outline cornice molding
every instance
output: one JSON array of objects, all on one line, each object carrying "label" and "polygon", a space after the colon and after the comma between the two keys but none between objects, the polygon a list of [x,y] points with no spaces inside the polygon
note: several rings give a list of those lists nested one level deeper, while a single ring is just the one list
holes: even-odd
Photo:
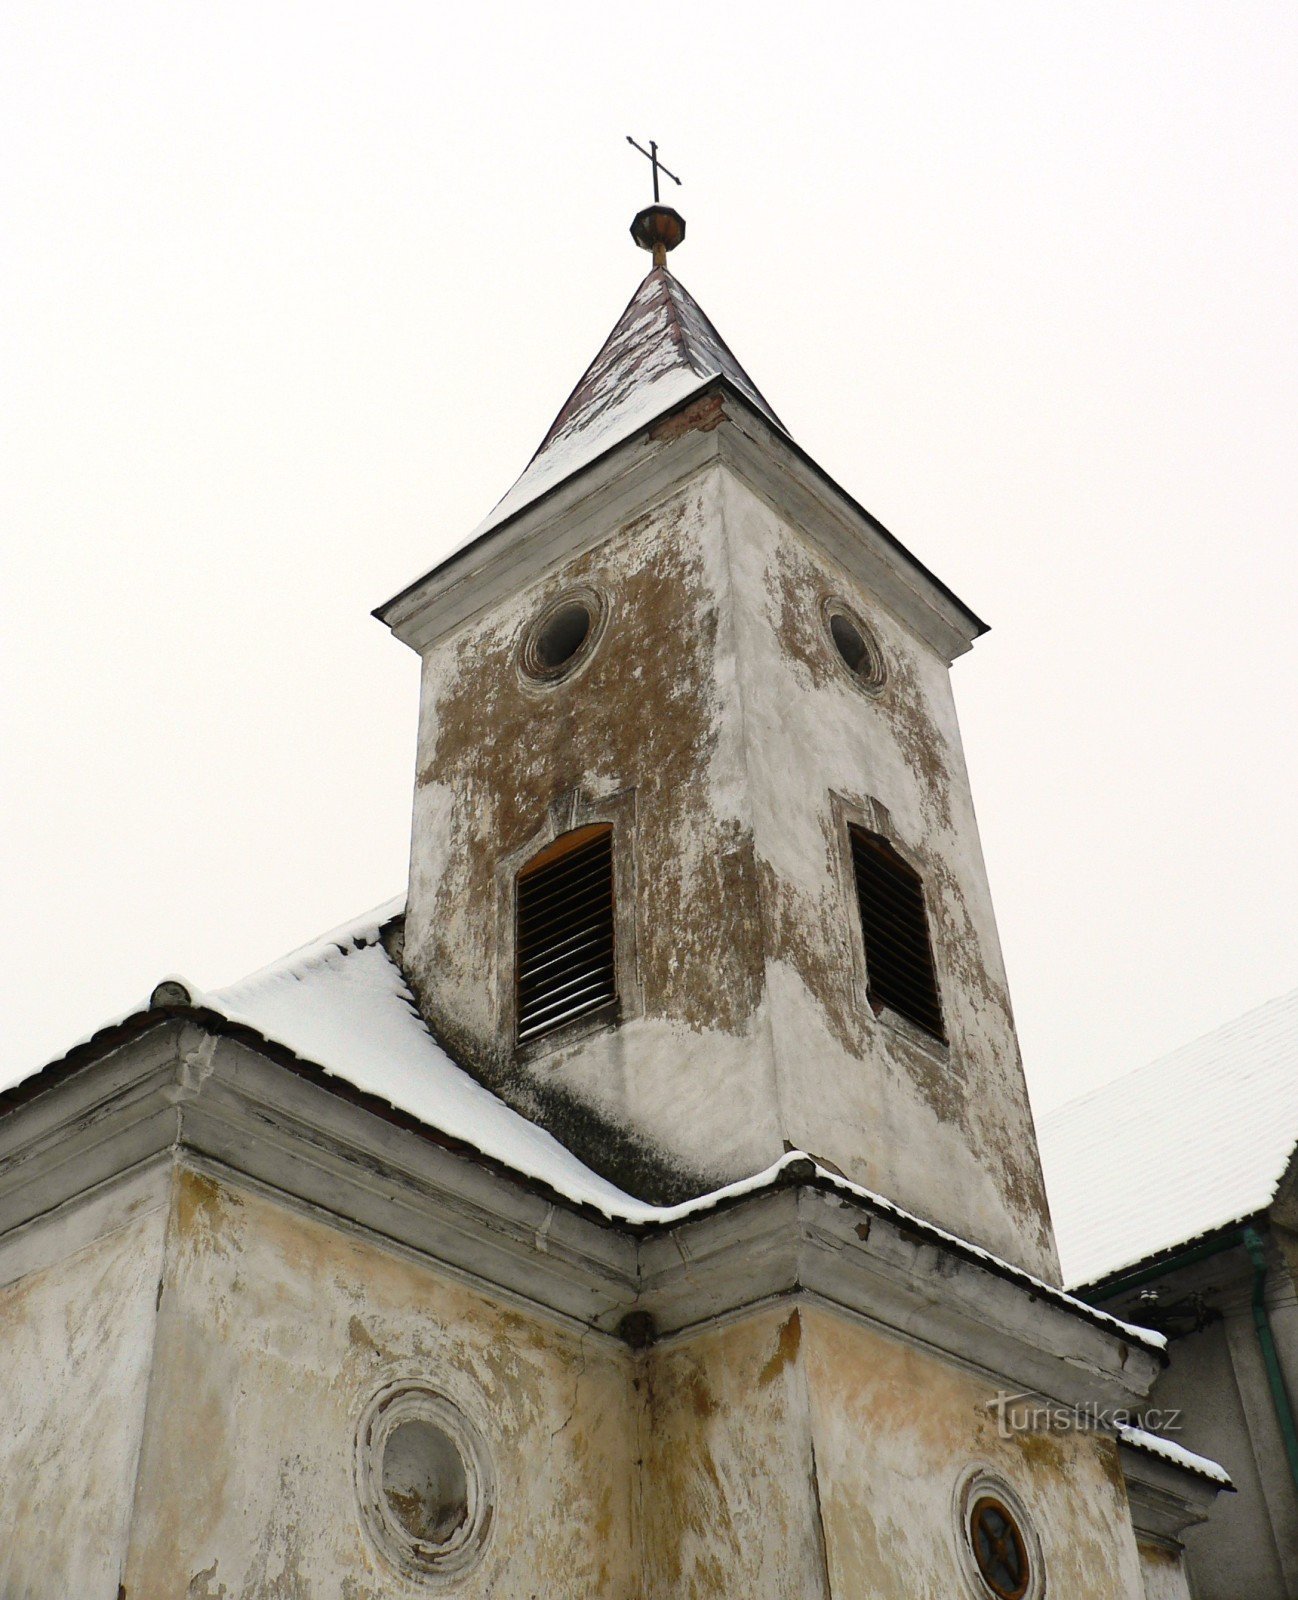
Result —
[{"label": "cornice molding", "polygon": [[[421,654],[477,615],[612,535],[621,523],[644,514],[704,470],[718,463],[734,474],[950,661],[967,650],[986,626],[876,520],[724,379],[716,379],[505,523],[459,551],[376,612],[402,641]],[[664,424],[696,407],[707,425],[676,430]]]},{"label": "cornice molding", "polygon": [[810,1162],[786,1168],[776,1184],[740,1194],[685,1218],[635,1226],[610,1221],[433,1134],[362,1105],[344,1083],[264,1054],[249,1040],[172,1018],[52,1083],[0,1118],[0,1244],[119,1177],[160,1158],[201,1165],[420,1258],[483,1289],[612,1337],[630,1312],[658,1338],[667,1338],[780,1297],[806,1296],[980,1372],[992,1383],[1064,1403],[1128,1404],[1146,1392],[1160,1368],[1159,1356],[1105,1321],[914,1220],[815,1180]]}]

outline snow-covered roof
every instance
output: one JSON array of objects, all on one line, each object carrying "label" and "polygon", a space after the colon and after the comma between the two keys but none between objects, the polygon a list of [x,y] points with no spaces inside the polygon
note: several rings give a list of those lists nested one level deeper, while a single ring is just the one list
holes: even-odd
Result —
[{"label": "snow-covered roof", "polygon": [[1038,1137],[1065,1282],[1085,1284],[1256,1213],[1268,1206],[1298,1141],[1298,989],[1261,1006],[1159,1060],[1131,1072],[1039,1119]]},{"label": "snow-covered roof", "polygon": [[[383,944],[383,930],[402,912],[403,903],[396,899],[306,945],[235,984],[205,993],[182,977],[164,980],[188,999],[195,1017],[222,1020],[314,1067],[575,1204],[594,1209],[609,1220],[638,1226],[674,1224],[781,1183],[789,1168],[809,1169],[818,1185],[851,1197],[875,1212],[1054,1303],[1156,1351],[1166,1347],[1163,1335],[1127,1324],[824,1167],[806,1152],[790,1150],[766,1169],[680,1204],[664,1207],[640,1201],[591,1169],[548,1132],[513,1110],[444,1052],[424,1021],[401,972]],[[121,1029],[146,1020],[149,1013],[136,1008],[74,1046],[67,1057],[101,1045],[109,1048]],[[40,1073],[12,1089],[33,1088]]]},{"label": "snow-covered roof", "polygon": [[1226,1470],[1215,1461],[1191,1451],[1164,1436],[1137,1427],[1119,1426],[1116,1431],[1120,1442],[1134,1448],[1159,1457],[1171,1464],[1210,1480],[1222,1488],[1234,1488],[1232,1481]]},{"label": "snow-covered roof", "polygon": [[548,1132],[513,1110],[452,1060],[426,1027],[402,974],[381,942],[381,928],[404,909],[399,899],[312,942],[275,963],[220,991],[194,996],[195,1002],[253,1030],[365,1093],[571,1199],[618,1218],[641,1204],[585,1165]]},{"label": "snow-covered roof", "polygon": [[694,298],[666,268],[655,268],[644,278],[600,350],[560,410],[522,475],[469,538],[471,543],[616,446],[720,376],[727,380],[778,428],[779,420]]}]

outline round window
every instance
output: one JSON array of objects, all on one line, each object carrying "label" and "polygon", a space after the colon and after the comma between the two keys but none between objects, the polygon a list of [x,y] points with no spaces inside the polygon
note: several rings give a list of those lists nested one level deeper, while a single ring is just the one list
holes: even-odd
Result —
[{"label": "round window", "polygon": [[998,1475],[978,1465],[971,1467],[956,1485],[953,1505],[959,1562],[965,1578],[965,1588],[972,1600],[1041,1600],[1045,1592],[1041,1546],[1021,1497]]},{"label": "round window", "polygon": [[392,1512],[413,1540],[443,1547],[468,1518],[468,1485],[464,1461],[456,1444],[447,1432],[430,1421],[417,1418],[400,1422],[386,1438],[382,1462],[382,1492]]},{"label": "round window", "polygon": [[989,1591],[1000,1600],[1024,1600],[1031,1578],[1031,1566],[1023,1536],[1012,1513],[998,1499],[983,1495],[974,1503],[970,1517],[970,1540],[979,1574]]},{"label": "round window", "polygon": [[421,1383],[412,1381],[393,1384],[376,1395],[362,1416],[357,1435],[357,1487],[363,1519],[376,1547],[390,1565],[406,1576],[426,1581],[457,1576],[477,1560],[489,1528],[492,1502],[490,1464],[480,1434],[450,1401]]},{"label": "round window", "polygon": [[604,610],[601,600],[592,590],[583,589],[568,592],[543,610],[530,626],[524,638],[520,663],[529,677],[544,681],[551,681],[565,676],[575,669],[592,651],[602,625]]},{"label": "round window", "polygon": [[882,653],[871,631],[858,615],[842,600],[832,597],[824,602],[823,615],[830,643],[840,663],[859,686],[876,692],[884,684],[885,670]]}]

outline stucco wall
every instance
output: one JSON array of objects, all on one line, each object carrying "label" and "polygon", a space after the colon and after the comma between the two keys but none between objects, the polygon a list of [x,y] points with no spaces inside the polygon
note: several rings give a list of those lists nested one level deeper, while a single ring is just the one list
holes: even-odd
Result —
[{"label": "stucco wall", "polygon": [[1140,1541],[1138,1545],[1144,1588],[1144,1600],[1193,1600],[1183,1555],[1152,1542]]},{"label": "stucco wall", "polygon": [[1113,1446],[1082,1437],[997,1439],[984,1382],[922,1350],[813,1303],[782,1301],[639,1352],[478,1291],[415,1256],[228,1178],[183,1165],[95,1236],[8,1287],[6,1349],[23,1384],[3,1387],[6,1518],[21,1534],[3,1549],[6,1600],[98,1594],[212,1600],[361,1600],[420,1592],[386,1564],[365,1527],[357,1501],[357,1427],[370,1399],[397,1380],[415,1380],[450,1398],[484,1438],[494,1474],[491,1526],[480,1561],[453,1586],[465,1599],[681,1600],[728,1595],[949,1600],[960,1592],[952,1493],[972,1461],[991,1467],[1022,1497],[1040,1536],[1051,1592],[1079,1600],[1136,1600],[1140,1572]]},{"label": "stucco wall", "polygon": [[[1057,1282],[1058,1271],[1029,1105],[947,666],[941,658],[736,479],[726,479],[723,509],[731,555],[747,777],[765,933],[769,1000],[784,1134],[793,1144],[829,1158],[857,1181]],[[895,842],[923,876],[948,1045],[936,1046],[889,1015],[875,1016],[864,995],[864,960],[853,888],[843,855],[843,825],[830,796],[857,808],[874,800],[887,809]],[[886,664],[887,678],[878,694],[865,693],[845,671],[827,637],[821,601],[834,596],[847,600],[876,635]]]},{"label": "stucco wall", "polygon": [[741,1595],[763,1600],[792,1595],[808,1600],[826,1593],[805,1378],[800,1365],[801,1312],[783,1306],[648,1353],[641,1378],[644,1398],[645,1600],[674,1600]]},{"label": "stucco wall", "polygon": [[[450,1046],[506,1097],[620,1182],[649,1198],[673,1199],[761,1169],[793,1143],[909,1207],[1046,1276],[1058,1276],[1033,1130],[945,660],[844,576],[729,471],[716,465],[546,578],[429,648],[424,665],[406,959],[426,1013]],[[528,850],[560,831],[550,812],[567,795],[575,821],[613,820],[616,851],[633,854],[635,906],[623,906],[619,937],[635,941],[635,983],[625,989],[621,1025],[516,1054],[509,1025],[511,875]],[[855,891],[843,872],[841,803],[881,802],[926,882],[949,1046],[935,1045],[866,1002]],[[599,645],[569,678],[538,686],[518,671],[518,649],[529,620],[572,584],[593,585],[608,605]],[[831,592],[848,598],[878,634],[889,678],[877,697],[853,685],[830,646],[819,606]]]},{"label": "stucco wall", "polygon": [[980,1461],[1021,1497],[1040,1539],[1047,1594],[1075,1600],[1134,1600],[1143,1593],[1140,1567],[1115,1445],[1107,1439],[1079,1434],[1033,1434],[1001,1439],[986,1404],[995,1396],[989,1385],[915,1347],[904,1345],[814,1306],[803,1311],[802,1352],[810,1395],[820,1500],[832,1591],[837,1600],[948,1600],[969,1593],[958,1566],[953,1498],[962,1473]]},{"label": "stucco wall", "polygon": [[[762,953],[756,899],[719,474],[713,470],[630,523],[610,529],[606,541],[431,649],[424,662],[405,959],[427,1015],[455,1052],[524,1112],[544,1122],[587,1159],[645,1197],[672,1200],[761,1169],[782,1150],[765,1022]],[[617,849],[633,853],[636,960],[636,993],[624,993],[622,1025],[516,1059],[503,998],[512,968],[512,926],[498,890],[501,866],[546,830],[551,806],[578,791],[585,821],[601,817],[601,801],[631,794],[614,816]],[[575,582],[596,586],[609,608],[599,646],[575,673],[553,684],[530,683],[518,670],[517,653],[526,625],[552,599]]]},{"label": "stucco wall", "polygon": [[423,1378],[448,1394],[481,1430],[494,1464],[497,1488],[491,1532],[481,1562],[455,1585],[464,1600],[627,1595],[632,1521],[629,1351],[494,1303],[409,1258],[204,1174],[182,1170],[170,1239],[126,1590],[129,1597],[188,1596],[190,1600],[372,1600],[413,1591],[384,1566],[367,1540],[358,1514],[353,1469],[356,1426],[370,1396],[394,1378]]},{"label": "stucco wall", "polygon": [[115,1600],[123,1573],[153,1340],[156,1296],[162,1267],[167,1191],[164,1182],[129,1195],[70,1206],[58,1217],[37,1223],[0,1245],[0,1279],[36,1255],[47,1259],[0,1287],[0,1347],[4,1357],[0,1387],[0,1594],[7,1600]]}]

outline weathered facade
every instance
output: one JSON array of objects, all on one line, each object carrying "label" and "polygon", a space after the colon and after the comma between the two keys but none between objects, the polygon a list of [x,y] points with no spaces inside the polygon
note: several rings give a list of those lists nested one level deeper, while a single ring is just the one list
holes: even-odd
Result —
[{"label": "weathered facade", "polygon": [[798,450],[696,305],[661,266],[651,273],[512,493],[461,552],[382,610],[424,660],[409,898],[223,993],[205,997],[178,983],[0,1099],[0,1326],[8,1379],[0,1406],[0,1594],[213,1600],[438,1594],[664,1600],[709,1596],[1164,1600],[1187,1596],[1180,1543],[1224,1481],[1211,1463],[1171,1456],[1143,1434],[1006,1428],[1005,1395],[1060,1407],[1137,1406],[1160,1369],[1162,1340],[1062,1293],[947,670],[982,624]]},{"label": "weathered facade", "polygon": [[[31,1086],[0,1123],[0,1278],[7,1379],[0,1593],[28,1596],[380,1596],[452,1591],[469,1596],[894,1596],[979,1591],[961,1564],[963,1489],[985,1479],[1025,1508],[1041,1569],[1072,1596],[1140,1597],[1143,1543],[1125,1497],[1157,1461],[1124,1462],[1108,1436],[1002,1434],[994,1401],[1009,1386],[1066,1401],[1134,1405],[1158,1369],[1158,1344],[796,1160],[753,1190],[619,1224],[445,1144],[375,1102],[363,1103],[209,1008],[160,1008],[99,1039],[61,1080]],[[377,1462],[367,1428],[377,1404],[408,1389],[447,1407],[479,1443],[480,1533],[459,1570],[422,1569],[365,1506]],[[1198,1517],[1215,1486],[1169,1468],[1177,1501]]]},{"label": "weathered facade", "polygon": [[[398,633],[421,650],[424,666],[406,963],[429,1020],[484,1080],[634,1192],[674,1201],[760,1169],[791,1147],[813,1151],[853,1178],[1047,1276],[1057,1275],[1027,1098],[949,681],[949,663],[982,626],[864,513],[800,459],[751,386],[717,382],[661,420],[565,497],[528,505],[384,611]],[[610,820],[626,878],[619,933],[627,964],[618,1013],[517,1050],[511,1009],[513,879],[521,863],[559,834],[593,820]],[[870,1002],[846,835],[851,819],[889,837],[925,882],[946,1037],[939,1041]],[[597,634],[578,668],[557,681],[531,679],[520,664],[529,624],[568,594],[590,596]],[[594,367],[632,390],[649,348],[678,334],[680,286],[667,294],[651,273]],[[836,653],[826,610],[839,603],[866,626],[879,653],[878,684],[863,685]]]}]

